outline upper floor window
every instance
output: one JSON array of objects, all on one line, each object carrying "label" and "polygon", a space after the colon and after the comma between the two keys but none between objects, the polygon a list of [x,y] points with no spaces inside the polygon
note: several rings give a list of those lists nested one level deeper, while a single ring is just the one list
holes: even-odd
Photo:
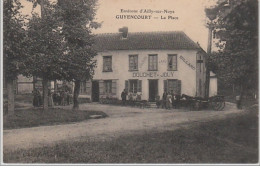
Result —
[{"label": "upper floor window", "polygon": [[175,54],[171,55],[168,55],[168,70],[171,71],[177,71],[177,55]]},{"label": "upper floor window", "polygon": [[129,70],[132,71],[137,71],[138,69],[138,55],[129,55]]},{"label": "upper floor window", "polygon": [[158,56],[156,55],[149,55],[148,60],[148,70],[153,71],[157,71],[158,69]]},{"label": "upper floor window", "polygon": [[111,72],[112,70],[112,56],[104,56],[103,59],[103,71],[106,72]]}]

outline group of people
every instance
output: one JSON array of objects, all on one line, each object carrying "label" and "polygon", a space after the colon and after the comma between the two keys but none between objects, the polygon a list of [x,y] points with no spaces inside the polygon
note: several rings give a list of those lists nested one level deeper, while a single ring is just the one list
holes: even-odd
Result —
[{"label": "group of people", "polygon": [[[173,91],[169,92],[168,92],[165,90],[162,97],[162,99],[161,101],[160,96],[157,96],[156,99],[156,104],[159,109],[160,105],[162,108],[168,109],[177,108],[179,103],[180,97],[180,95],[174,94],[174,92]],[[130,97],[127,99],[131,100],[132,97],[133,99],[133,96],[129,95],[128,94],[126,90],[125,88],[121,94],[122,104],[124,105],[126,104],[127,96]],[[136,96],[137,99],[139,95],[137,94],[136,94],[137,98]]]},{"label": "group of people", "polygon": [[[51,92],[50,88],[48,91],[48,106],[51,107],[55,105],[63,105],[61,106],[70,105],[72,102],[72,93],[68,90],[62,90]],[[41,92],[37,89],[36,88],[33,92],[33,105],[34,107],[38,107],[42,106],[43,102],[42,96]]]},{"label": "group of people", "polygon": [[52,95],[53,101],[55,106],[56,105],[63,105],[61,106],[70,105],[72,103],[72,99],[73,97],[72,93],[68,90],[62,90],[58,91],[57,92],[55,91]]},{"label": "group of people", "polygon": [[157,107],[161,107],[160,106],[163,108],[168,109],[177,108],[179,100],[180,100],[180,96],[175,94],[174,93],[173,91],[169,92],[168,92],[165,90],[162,97],[162,100],[160,100],[160,96],[157,96],[156,99],[156,103]]}]

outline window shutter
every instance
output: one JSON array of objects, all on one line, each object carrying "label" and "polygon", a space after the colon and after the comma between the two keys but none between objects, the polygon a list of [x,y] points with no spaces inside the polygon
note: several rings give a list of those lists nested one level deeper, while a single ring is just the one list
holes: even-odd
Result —
[{"label": "window shutter", "polygon": [[142,80],[138,80],[137,89],[138,87],[137,91],[139,92],[142,92]]},{"label": "window shutter", "polygon": [[105,81],[101,80],[99,82],[99,91],[100,95],[104,95],[104,82]]},{"label": "window shutter", "polygon": [[126,80],[125,83],[125,87],[127,94],[128,92],[128,80]]},{"label": "window shutter", "polygon": [[112,95],[116,95],[116,80],[112,80]]},{"label": "window shutter", "polygon": [[180,96],[181,94],[181,80],[177,80],[177,92]]},{"label": "window shutter", "polygon": [[164,80],[164,91],[167,91],[168,93],[168,85],[167,87],[168,83],[167,80]]},{"label": "window shutter", "polygon": [[89,80],[87,81],[86,82],[86,93],[87,95],[91,95],[91,81]]}]

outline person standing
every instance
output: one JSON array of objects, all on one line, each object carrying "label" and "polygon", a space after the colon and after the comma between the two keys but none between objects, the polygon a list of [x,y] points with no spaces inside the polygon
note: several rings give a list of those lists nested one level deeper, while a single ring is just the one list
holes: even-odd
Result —
[{"label": "person standing", "polygon": [[68,90],[66,92],[66,99],[67,105],[70,105],[70,94]]},{"label": "person standing", "polygon": [[175,108],[176,110],[176,96],[173,91],[171,91],[172,99],[172,108]]},{"label": "person standing", "polygon": [[38,92],[36,88],[33,92],[33,105],[34,107],[38,107],[39,105],[39,101]]},{"label": "person standing", "polygon": [[168,109],[166,107],[167,91],[165,89],[162,97],[163,105],[162,103],[162,108]]},{"label": "person standing", "polygon": [[61,106],[65,106],[65,91],[63,90],[61,90],[61,95],[60,93],[61,101]]},{"label": "person standing", "polygon": [[50,89],[48,91],[48,105],[49,107],[53,107],[54,103],[53,105],[53,99],[52,95],[53,95]]},{"label": "person standing", "polygon": [[54,105],[56,106],[58,102],[57,99],[57,92],[55,90],[52,96]]},{"label": "person standing", "polygon": [[169,93],[168,92],[166,99],[166,109],[171,109],[172,103],[172,95]]},{"label": "person standing", "polygon": [[43,102],[42,101],[42,96],[40,91],[38,90],[37,89],[37,94],[38,102],[38,106],[42,106]]},{"label": "person standing", "polygon": [[121,94],[122,104],[125,105],[126,103],[126,95],[127,97],[126,89],[124,89]]},{"label": "person standing", "polygon": [[158,94],[156,97],[156,104],[157,108],[160,108],[161,104],[160,100],[160,96]]}]

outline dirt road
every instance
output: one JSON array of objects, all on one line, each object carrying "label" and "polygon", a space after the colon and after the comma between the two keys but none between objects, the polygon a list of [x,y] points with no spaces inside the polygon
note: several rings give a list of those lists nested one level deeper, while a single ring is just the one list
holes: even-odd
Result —
[{"label": "dirt road", "polygon": [[144,133],[151,130],[159,131],[176,129],[185,126],[187,126],[192,123],[221,119],[228,117],[230,113],[238,112],[240,111],[236,109],[234,104],[228,103],[224,111],[198,111],[176,110],[148,109],[143,109],[117,106],[103,105],[91,103],[92,104],[84,104],[79,107],[83,110],[100,110],[105,112],[110,116],[104,119],[93,119],[77,123],[67,124],[63,125],[45,126],[38,127],[7,130],[3,130],[3,137],[4,151],[11,151],[19,149],[25,149],[42,146],[58,143],[65,140],[80,140],[82,137],[86,137],[90,140],[106,140],[123,135]]}]

